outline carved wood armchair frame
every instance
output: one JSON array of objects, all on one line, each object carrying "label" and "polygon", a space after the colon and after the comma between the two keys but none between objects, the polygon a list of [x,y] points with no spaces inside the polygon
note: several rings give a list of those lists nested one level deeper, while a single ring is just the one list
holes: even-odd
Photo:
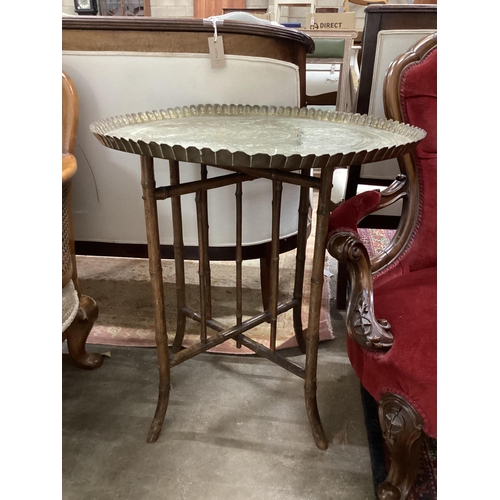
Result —
[{"label": "carved wood armchair frame", "polygon": [[[357,335],[353,326],[360,318],[352,318],[354,303],[353,299],[361,289],[368,290],[368,295],[372,295],[372,275],[379,273],[390,265],[400,257],[407,247],[417,223],[420,199],[419,188],[419,175],[414,155],[409,153],[398,159],[401,173],[391,185],[380,193],[380,200],[368,210],[362,213],[363,218],[376,211],[391,205],[401,199],[403,203],[401,218],[394,237],[383,251],[370,258],[366,249],[357,234],[349,232],[340,232],[333,235],[329,240],[327,246],[328,251],[341,262],[347,263],[350,268],[351,285],[358,288],[351,291],[346,317],[348,323],[348,333],[356,342]],[[415,50],[407,52],[390,66],[387,72],[384,85],[384,106],[387,117],[402,122],[401,102],[398,90],[401,70],[409,64],[419,61],[437,44],[437,33],[415,46]],[[360,345],[366,346],[366,342],[362,341]],[[372,304],[369,309],[374,310]]]},{"label": "carved wood armchair frame", "polygon": [[[391,349],[394,339],[390,324],[387,320],[376,317],[375,312],[373,288],[373,276],[386,270],[403,256],[418,229],[421,206],[419,169],[413,152],[398,159],[401,173],[389,188],[381,192],[364,193],[363,204],[353,205],[355,213],[349,227],[371,213],[402,199],[403,205],[401,219],[394,238],[382,252],[371,258],[356,232],[340,227],[332,231],[327,244],[329,253],[347,266],[351,283],[351,290],[348,300],[346,315],[346,326],[349,337],[365,350],[383,354]],[[420,412],[401,395],[386,391],[379,400],[379,418],[383,436],[391,454],[391,466],[385,482],[380,485],[378,493],[380,499],[396,498],[405,499],[415,479],[424,435],[424,422]],[[402,72],[411,65],[419,63],[437,46],[437,33],[423,39],[393,62],[387,71],[384,84],[384,105],[387,118],[403,122],[403,116],[399,90]]]}]

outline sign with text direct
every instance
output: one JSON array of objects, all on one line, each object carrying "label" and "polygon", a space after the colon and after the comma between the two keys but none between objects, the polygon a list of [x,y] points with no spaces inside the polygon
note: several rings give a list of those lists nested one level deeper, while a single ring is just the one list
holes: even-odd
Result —
[{"label": "sign with text direct", "polygon": [[350,12],[348,13],[308,13],[306,20],[306,26],[311,30],[355,29],[355,12]]}]

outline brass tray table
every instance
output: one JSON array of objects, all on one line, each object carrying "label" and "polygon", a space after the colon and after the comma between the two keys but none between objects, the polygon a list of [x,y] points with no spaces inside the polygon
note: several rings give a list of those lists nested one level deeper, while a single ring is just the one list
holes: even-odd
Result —
[{"label": "brass tray table", "polygon": [[[426,134],[423,130],[389,120],[363,115],[303,108],[224,104],[208,104],[133,114],[96,121],[89,127],[95,136],[106,147],[140,156],[150,272],[155,313],[155,333],[159,370],[159,393],[157,406],[147,439],[148,443],[156,441],[161,431],[168,404],[171,368],[231,338],[305,380],[305,404],[317,448],[326,449],[328,445],[320,419],[316,398],[316,380],[323,273],[333,174],[334,169],[399,157],[411,151]],[[243,183],[256,178],[268,178],[273,182],[271,261],[271,281],[268,308],[263,313],[242,321],[242,249],[241,204]],[[208,255],[209,240],[207,190],[235,184],[236,252],[236,285],[235,324],[226,326],[211,317],[210,270]],[[280,199],[283,182],[301,186],[299,207],[298,240],[293,298],[278,304]],[[177,326],[171,354],[169,350],[166,325],[157,208],[157,201],[171,198],[174,237],[177,301]],[[182,230],[181,195],[196,192],[199,255],[200,312],[186,306]],[[301,315],[310,188],[318,189],[317,215],[307,334],[303,335]],[[306,355],[305,368],[276,353],[277,316],[293,308],[294,331],[299,347]],[[179,161],[201,164],[202,180],[184,183],[180,182]],[[169,159],[170,185],[156,187],[153,158]],[[187,348],[182,346],[187,316],[200,323],[200,342]],[[244,333],[263,322],[270,323],[270,344],[269,348],[247,337]],[[205,172],[207,164],[227,170],[229,174],[208,179]],[[310,176],[311,169],[320,169],[320,177]],[[215,330],[215,335],[209,335],[207,329]]]}]

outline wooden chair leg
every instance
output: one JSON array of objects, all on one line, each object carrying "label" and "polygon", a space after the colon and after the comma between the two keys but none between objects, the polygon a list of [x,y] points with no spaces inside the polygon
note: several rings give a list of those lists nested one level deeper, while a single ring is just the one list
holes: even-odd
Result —
[{"label": "wooden chair leg", "polygon": [[78,367],[86,369],[95,369],[101,366],[103,362],[101,354],[97,353],[90,353],[85,350],[85,343],[96,320],[98,315],[98,307],[96,302],[88,296],[82,295],[80,298],[80,306],[76,317],[67,330],[67,345],[70,356]]},{"label": "wooden chair leg", "polygon": [[387,479],[379,486],[377,494],[380,500],[403,500],[407,497],[408,493],[416,478],[421,450],[424,437],[422,420],[420,416],[408,402],[398,395],[388,393],[383,395],[379,404],[378,414],[383,436],[390,452],[391,464]]}]

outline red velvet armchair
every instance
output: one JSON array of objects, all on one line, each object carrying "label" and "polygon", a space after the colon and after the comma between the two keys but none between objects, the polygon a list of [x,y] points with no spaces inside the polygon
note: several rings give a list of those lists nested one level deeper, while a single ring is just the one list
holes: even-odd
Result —
[{"label": "red velvet armchair", "polygon": [[[387,477],[378,490],[379,499],[405,499],[414,481],[424,433],[433,438],[437,438],[437,371],[436,364],[437,308],[437,227],[436,211],[437,157],[436,124],[437,118],[437,33],[420,41],[394,61],[387,71],[384,86],[384,102],[386,117],[424,129],[428,133],[413,153],[399,160],[402,173],[387,190],[366,192],[349,199],[331,213],[327,248],[331,255],[347,265],[351,286],[346,313],[347,348],[350,361],[363,386],[379,404],[379,419],[384,438],[391,455],[391,466]],[[370,258],[358,235],[357,224],[362,218],[399,199],[403,199],[403,212],[396,234],[384,251]]]}]

